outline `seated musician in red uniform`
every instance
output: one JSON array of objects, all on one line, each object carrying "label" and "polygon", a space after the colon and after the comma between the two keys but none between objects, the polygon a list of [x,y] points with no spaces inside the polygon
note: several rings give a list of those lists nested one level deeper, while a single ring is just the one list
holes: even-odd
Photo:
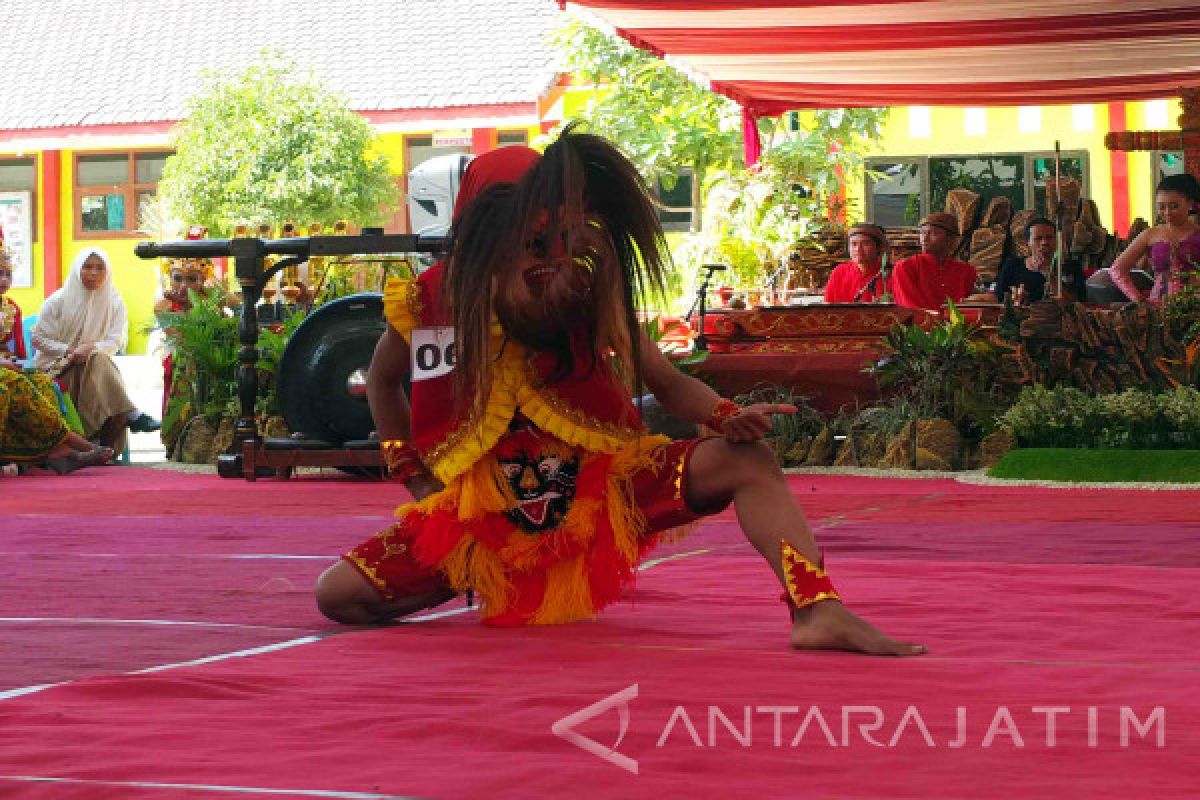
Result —
[{"label": "seated musician in red uniform", "polygon": [[896,303],[902,306],[936,311],[944,307],[948,299],[958,304],[972,296],[977,278],[975,267],[951,256],[960,238],[956,219],[950,213],[934,212],[921,220],[919,234],[922,253],[902,260],[896,266],[892,276],[891,287]]},{"label": "seated musician in red uniform", "polygon": [[[772,570],[790,617],[789,643],[800,649],[841,649],[880,655],[916,655],[925,648],[888,637],[841,604],[810,529],[764,437],[771,430],[770,415],[795,412],[793,405],[736,405],[672,365],[637,324],[635,298],[662,287],[667,265],[664,237],[644,182],[631,163],[603,138],[568,130],[544,152],[509,146],[473,160],[464,176],[451,233],[451,256],[414,280],[389,282],[384,299],[385,329],[369,369],[368,396],[389,471],[415,498],[396,512],[396,523],[354,548],[322,575],[315,590],[318,607],[330,618],[349,624],[378,623],[444,602],[470,589],[482,599],[482,621],[493,626],[564,623],[591,618],[629,587],[640,561],[662,535],[734,504],[746,537]],[[673,415],[711,426],[720,436],[677,441],[647,433],[631,400],[631,388],[645,385]]]},{"label": "seated musician in red uniform", "polygon": [[833,270],[824,292],[824,302],[831,303],[877,302],[883,295],[890,294],[889,277],[883,270],[883,257],[889,248],[886,233],[882,227],[869,223],[861,223],[850,228],[848,232],[848,247],[851,260],[840,264]]}]

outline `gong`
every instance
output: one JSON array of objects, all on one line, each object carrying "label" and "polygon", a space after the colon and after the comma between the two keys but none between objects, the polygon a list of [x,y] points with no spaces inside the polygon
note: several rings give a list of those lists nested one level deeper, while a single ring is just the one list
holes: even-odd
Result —
[{"label": "gong", "polygon": [[375,428],[366,398],[366,377],[375,347],[385,329],[382,294],[363,293],[337,299],[322,306],[310,314],[295,331],[285,347],[279,366],[277,391],[282,413],[289,429],[310,438],[334,444],[366,439]]}]

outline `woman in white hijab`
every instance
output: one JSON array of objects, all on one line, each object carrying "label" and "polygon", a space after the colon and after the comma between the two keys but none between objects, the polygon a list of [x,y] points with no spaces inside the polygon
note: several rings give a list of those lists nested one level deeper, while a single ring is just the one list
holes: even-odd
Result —
[{"label": "woman in white hijab", "polygon": [[76,256],[65,284],[45,301],[30,336],[36,352],[34,366],[58,380],[74,401],[87,436],[98,440],[101,446],[123,449],[126,428],[136,431],[157,430],[158,423],[134,407],[112,357],[126,344],[128,323],[124,303],[112,282],[108,255],[98,248],[86,248]]}]

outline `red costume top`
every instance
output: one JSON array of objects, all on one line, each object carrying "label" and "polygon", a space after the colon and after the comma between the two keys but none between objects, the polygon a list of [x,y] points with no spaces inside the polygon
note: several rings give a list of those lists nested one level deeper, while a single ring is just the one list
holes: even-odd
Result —
[{"label": "red costume top", "polygon": [[15,302],[6,297],[0,296],[0,354],[8,354],[22,360],[28,358],[25,346],[21,311]]},{"label": "red costume top", "polygon": [[977,276],[974,266],[950,257],[940,264],[931,254],[920,254],[900,261],[896,266],[892,276],[891,286],[896,304],[901,306],[939,311],[949,299],[957,303],[972,293]]},{"label": "red costume top", "polygon": [[[824,299],[826,303],[874,302],[884,293],[890,292],[890,281],[879,277],[881,266],[876,266],[874,270],[866,275],[856,262],[848,261],[838,265],[831,274],[824,292]],[[869,284],[873,285],[863,291]]]}]

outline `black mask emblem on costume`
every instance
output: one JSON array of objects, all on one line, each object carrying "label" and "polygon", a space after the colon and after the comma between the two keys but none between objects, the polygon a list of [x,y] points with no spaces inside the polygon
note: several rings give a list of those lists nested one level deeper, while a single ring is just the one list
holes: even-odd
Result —
[{"label": "black mask emblem on costume", "polygon": [[527,533],[542,533],[558,526],[566,515],[574,498],[579,467],[578,459],[572,458],[565,459],[555,455],[536,455],[520,452],[511,457],[500,459],[500,465],[518,501],[518,506],[506,514],[513,523]]}]

